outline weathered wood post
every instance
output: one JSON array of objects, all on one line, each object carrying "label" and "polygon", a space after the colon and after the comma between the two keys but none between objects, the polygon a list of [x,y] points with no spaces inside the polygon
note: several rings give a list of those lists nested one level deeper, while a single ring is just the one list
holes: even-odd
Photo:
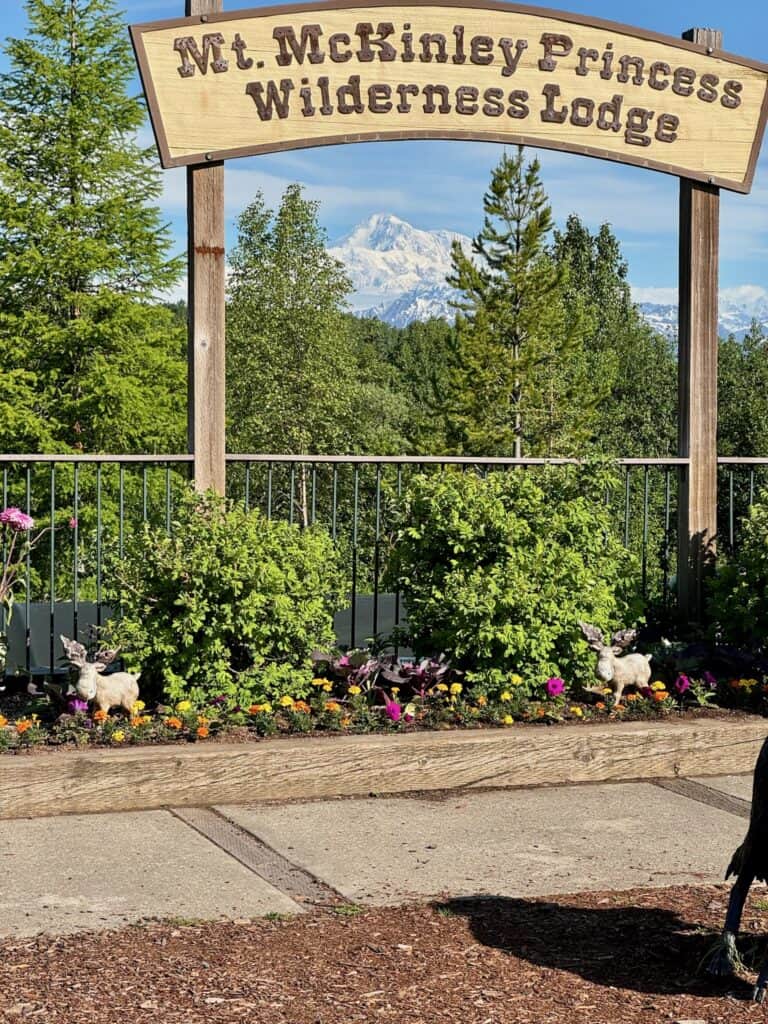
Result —
[{"label": "weathered wood post", "polygon": [[[194,454],[194,479],[196,489],[201,491],[211,488],[223,494],[225,490],[225,298],[224,164],[218,161],[187,167],[188,225],[188,313],[188,443],[190,453]],[[186,0],[186,16],[198,16],[203,24],[209,14],[223,11],[223,0]]]},{"label": "weathered wood post", "polygon": [[[689,466],[680,470],[678,525],[678,598],[682,621],[700,621],[703,610],[703,579],[714,562],[717,525],[717,400],[719,188],[681,177],[679,232],[678,430],[678,455],[689,459]],[[706,47],[709,52],[722,47],[722,32],[695,27],[682,34],[684,39]]]}]

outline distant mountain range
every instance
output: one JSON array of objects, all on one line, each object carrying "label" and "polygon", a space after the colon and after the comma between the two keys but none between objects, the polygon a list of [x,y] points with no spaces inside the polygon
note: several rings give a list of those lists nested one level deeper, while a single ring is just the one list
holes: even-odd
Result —
[{"label": "distant mountain range", "polygon": [[[469,254],[472,241],[466,236],[443,230],[422,230],[388,213],[377,213],[358,225],[330,249],[330,253],[345,264],[354,286],[353,307],[358,316],[373,315],[394,326],[402,327],[413,321],[438,317],[453,319],[455,311],[449,303],[458,294],[446,284],[446,276],[451,269],[450,246],[456,240]],[[720,297],[719,332],[723,335],[733,334],[742,339],[755,318],[768,330],[768,292],[758,285],[722,290]],[[658,331],[674,339],[677,332],[677,306],[673,303],[641,301],[637,303],[646,320]]]}]

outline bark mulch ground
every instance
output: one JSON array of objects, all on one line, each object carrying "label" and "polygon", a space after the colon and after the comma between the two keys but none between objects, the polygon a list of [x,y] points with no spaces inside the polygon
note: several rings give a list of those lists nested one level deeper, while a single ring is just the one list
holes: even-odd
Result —
[{"label": "bark mulch ground", "polygon": [[[638,1022],[683,1021],[688,1024],[763,1021],[768,1011],[750,1002],[752,975],[715,984],[696,971],[722,924],[728,887],[711,886],[580,894],[542,899],[483,898],[358,912],[350,906],[315,910],[298,919],[204,923],[154,922],[118,931],[0,941],[0,1020],[35,1020],[51,1024],[218,1024],[245,1021],[263,1024],[350,1024],[393,1021],[409,1024],[634,1024]],[[744,954],[762,955],[762,932],[768,929],[768,904],[757,891],[748,906],[742,933]]]}]

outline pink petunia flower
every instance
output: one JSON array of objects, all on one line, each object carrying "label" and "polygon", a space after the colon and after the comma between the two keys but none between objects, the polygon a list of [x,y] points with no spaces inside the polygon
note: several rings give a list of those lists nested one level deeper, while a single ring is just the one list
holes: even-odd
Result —
[{"label": "pink petunia flower", "polygon": [[401,706],[397,703],[393,701],[387,701],[385,708],[385,712],[392,722],[396,722],[400,719],[402,711]]},{"label": "pink petunia flower", "polygon": [[73,530],[78,527],[78,519],[75,517],[71,517],[68,522],[69,528]]},{"label": "pink petunia flower", "polygon": [[563,679],[559,677],[551,677],[546,682],[545,686],[547,693],[550,697],[554,697],[563,693],[565,688],[565,684]]},{"label": "pink petunia flower", "polygon": [[34,526],[34,519],[16,507],[9,507],[0,512],[0,523],[7,524],[17,531],[30,531]]},{"label": "pink petunia flower", "polygon": [[681,695],[690,688],[690,681],[686,675],[680,674],[675,681],[674,685],[677,692]]}]

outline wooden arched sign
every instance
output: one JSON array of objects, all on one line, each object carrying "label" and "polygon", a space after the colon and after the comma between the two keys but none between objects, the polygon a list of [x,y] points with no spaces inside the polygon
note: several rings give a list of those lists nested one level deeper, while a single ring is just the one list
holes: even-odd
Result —
[{"label": "wooden arched sign", "polygon": [[131,29],[163,167],[304,147],[385,139],[444,138],[520,142],[640,165],[743,192],[750,188],[768,105],[768,67],[696,44],[576,15],[485,0],[434,2],[399,0],[386,4],[340,1],[232,12],[135,26]]},{"label": "wooden arched sign", "polygon": [[574,14],[485,0],[407,0],[313,3],[223,13],[223,0],[185,0],[187,18],[133,26],[131,31],[162,164],[166,167],[187,165],[189,202],[189,441],[197,487],[225,490],[224,330],[225,286],[223,161],[228,158],[296,148],[387,139],[445,138],[519,143],[562,150],[654,169],[680,177],[679,352],[679,455],[685,460],[680,472],[677,577],[681,614],[694,621],[701,614],[702,578],[713,558],[717,526],[717,397],[719,189],[750,192],[768,111],[768,65],[725,53],[719,31],[693,28],[680,40]]}]

